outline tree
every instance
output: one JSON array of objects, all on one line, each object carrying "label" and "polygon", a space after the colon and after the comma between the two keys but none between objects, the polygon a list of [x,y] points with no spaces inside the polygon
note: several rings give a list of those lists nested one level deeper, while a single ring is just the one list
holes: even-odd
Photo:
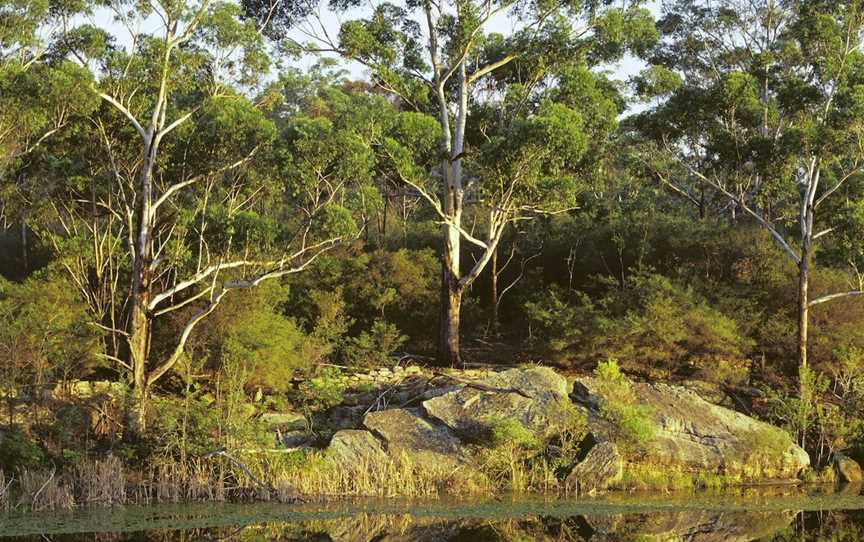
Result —
[{"label": "tree", "polygon": [[[570,137],[582,127],[579,110],[548,106],[535,107],[543,98],[543,91],[560,77],[565,66],[591,66],[618,58],[626,51],[644,52],[657,37],[650,14],[632,1],[629,8],[611,8],[608,2],[503,2],[479,1],[384,3],[375,5],[367,17],[342,22],[337,38],[329,34],[317,6],[311,3],[283,3],[264,0],[245,0],[242,5],[263,24],[268,22],[268,34],[297,51],[340,55],[370,68],[375,85],[396,98],[404,108],[435,113],[441,138],[435,168],[422,172],[416,169],[401,179],[416,189],[438,215],[443,229],[441,307],[438,359],[444,365],[460,364],[460,311],[463,294],[489,264],[507,224],[544,212],[566,211],[571,197],[552,207],[543,188],[557,176],[555,171],[541,171],[530,164],[554,153],[550,148],[521,148],[512,156],[499,156],[503,166],[495,173],[487,166],[494,161],[490,155],[473,161],[475,153],[498,152],[506,149],[482,149],[482,132],[473,130],[473,108],[485,102],[494,102],[504,93],[528,108],[499,109],[508,119],[502,128],[509,131],[532,111],[546,117],[532,128],[557,137]],[[520,19],[521,27],[509,37],[486,33],[493,19],[507,15]],[[478,214],[485,216],[483,237],[474,235],[464,222],[467,205],[479,207]],[[467,272],[461,264],[463,241],[481,252]],[[292,42],[285,32],[293,26],[312,40],[308,45]],[[361,5],[354,1],[331,1],[330,9],[344,13]],[[485,161],[484,172],[471,169]],[[471,142],[472,130],[479,138]]]},{"label": "tree", "polygon": [[[779,2],[775,0],[704,2],[683,0],[671,5],[660,25],[667,37],[656,56],[665,69],[679,71],[684,83],[666,101],[638,121],[644,131],[664,143],[680,167],[676,175],[700,182],[765,228],[798,269],[798,356],[802,393],[807,380],[810,309],[834,299],[864,294],[860,264],[861,242],[849,239],[860,206],[864,161],[864,143],[860,113],[864,101],[862,39],[864,28],[864,5],[860,2],[829,2],[818,0]],[[813,297],[809,279],[818,247],[834,235],[835,239],[823,252],[837,254],[838,244],[853,273],[850,290]],[[671,181],[669,163],[655,168],[664,181],[695,202],[687,183]]]},{"label": "tree", "polygon": [[[215,311],[226,294],[301,271],[354,230],[352,213],[336,204],[348,184],[365,168],[358,138],[335,139],[326,120],[286,119],[281,88],[271,85],[254,104],[243,92],[252,92],[269,65],[254,23],[242,20],[236,4],[192,0],[184,2],[156,2],[151,5],[111,3],[119,24],[131,29],[153,27],[142,20],[161,22],[154,34],[132,33],[130,50],[112,49],[94,59],[73,48],[68,54],[86,63],[98,62],[100,77],[91,90],[100,98],[103,106],[68,139],[56,144],[54,158],[39,164],[40,174],[64,180],[66,194],[54,202],[54,224],[45,230],[100,326],[109,336],[107,356],[129,375],[139,398],[138,429],[145,430],[147,398],[154,385],[178,363],[196,326]],[[323,156],[320,151],[328,144],[336,151]]]},{"label": "tree", "polygon": [[30,222],[37,221],[50,189],[25,173],[26,162],[46,141],[55,136],[77,118],[89,114],[98,104],[98,99],[90,91],[92,76],[88,70],[64,59],[59,52],[65,43],[73,40],[91,51],[105,46],[100,38],[69,24],[75,16],[88,11],[89,2],[76,0],[48,0],[25,1],[16,0],[0,5],[0,219],[4,230],[16,224],[20,232],[20,266],[24,276],[31,268],[28,232]]}]

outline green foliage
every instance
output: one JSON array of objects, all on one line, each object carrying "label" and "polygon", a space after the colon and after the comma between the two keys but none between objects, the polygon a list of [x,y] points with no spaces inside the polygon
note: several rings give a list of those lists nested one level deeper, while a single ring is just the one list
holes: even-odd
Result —
[{"label": "green foliage", "polygon": [[861,406],[855,397],[847,396],[841,397],[845,404],[837,405],[823,399],[831,383],[826,375],[808,368],[801,371],[800,377],[802,385],[803,395],[789,394],[781,390],[764,389],[765,401],[765,415],[771,421],[778,424],[795,437],[796,441],[811,453],[814,466],[824,466],[834,452],[840,452],[846,450],[864,437],[864,425],[861,418]]},{"label": "green foliage", "polygon": [[637,272],[628,277],[622,288],[605,279],[601,279],[602,295],[592,298],[582,293],[568,294],[559,289],[551,289],[536,296],[525,304],[526,314],[546,348],[560,358],[580,362],[596,357],[616,357],[628,368],[652,375],[691,371],[695,368],[708,367],[711,375],[715,366],[739,362],[747,353],[752,343],[740,332],[736,322],[713,308],[691,288],[683,288],[657,273]]},{"label": "green foliage", "polygon": [[271,390],[284,391],[289,388],[294,373],[307,371],[323,358],[329,351],[328,344],[316,337],[307,335],[294,321],[283,314],[281,308],[288,298],[289,289],[276,282],[268,282],[250,292],[233,296],[225,300],[217,312],[203,326],[192,351],[200,349],[204,355],[210,353],[215,357],[211,363],[216,367],[231,365],[241,369],[245,377],[244,388],[249,389],[261,387]]},{"label": "green foliage", "polygon": [[519,491],[524,487],[527,467],[531,460],[537,457],[542,450],[542,442],[516,418],[489,418],[484,420],[486,443],[478,450],[478,459],[482,469],[494,484],[501,486],[508,485],[514,491]]},{"label": "green foliage", "polygon": [[44,468],[48,462],[45,452],[32,438],[22,431],[18,430],[3,430],[0,434],[0,463],[9,472],[25,469],[37,469]]},{"label": "green foliage", "polygon": [[23,283],[13,283],[0,278],[0,317],[5,323],[0,329],[0,373],[10,420],[14,424],[13,410],[17,399],[34,399],[40,395],[42,389],[53,382],[66,381],[73,375],[90,370],[99,364],[100,343],[97,331],[91,324],[86,308],[77,297],[72,284],[61,274],[48,272],[33,276]]},{"label": "green foliage", "polygon": [[638,454],[644,453],[646,447],[653,438],[656,430],[651,414],[647,407],[636,404],[636,399],[629,380],[621,371],[617,361],[611,358],[598,364],[594,373],[599,383],[599,392],[602,398],[600,413],[611,425],[616,443],[625,453]]},{"label": "green foliage", "polygon": [[337,405],[342,401],[344,392],[346,388],[346,382],[337,368],[325,368],[319,375],[302,382],[296,391],[296,400],[300,405],[303,413],[311,423],[312,415]]},{"label": "green foliage", "polygon": [[342,350],[344,358],[351,367],[372,367],[388,365],[390,363],[392,354],[407,341],[407,337],[401,334],[394,324],[380,320],[376,320],[369,331],[363,331],[356,337],[348,337]]}]

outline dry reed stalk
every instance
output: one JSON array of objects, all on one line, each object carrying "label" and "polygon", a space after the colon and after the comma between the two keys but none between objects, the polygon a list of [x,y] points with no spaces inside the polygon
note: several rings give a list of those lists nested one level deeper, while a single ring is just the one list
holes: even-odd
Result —
[{"label": "dry reed stalk", "polygon": [[0,469],[0,510],[5,511],[9,511],[11,500],[10,495],[11,487],[15,480],[13,475],[7,482],[4,470]]},{"label": "dry reed stalk", "polygon": [[86,504],[97,504],[105,506],[123,505],[127,503],[127,486],[125,470],[121,461],[115,457],[110,456],[103,460],[84,461],[76,465],[74,475],[75,494],[79,502]]},{"label": "dry reed stalk", "polygon": [[32,511],[59,510],[66,510],[74,508],[75,502],[73,491],[61,476],[57,476],[56,468],[49,472],[24,470],[20,472],[19,482],[18,486],[20,494],[16,508],[23,506]]}]

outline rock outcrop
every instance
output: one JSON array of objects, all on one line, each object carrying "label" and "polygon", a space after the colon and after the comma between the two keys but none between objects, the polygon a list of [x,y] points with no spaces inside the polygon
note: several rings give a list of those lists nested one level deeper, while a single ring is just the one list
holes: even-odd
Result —
[{"label": "rock outcrop", "polygon": [[368,413],[364,420],[364,426],[382,439],[387,453],[394,458],[401,456],[426,467],[446,469],[453,468],[467,460],[467,452],[461,440],[447,427],[432,420],[424,418],[419,410],[398,408]]},{"label": "rock outcrop", "polygon": [[[691,472],[707,472],[739,476],[750,479],[794,479],[809,466],[809,457],[803,449],[793,443],[790,437],[780,429],[735,411],[709,403],[692,391],[685,388],[664,384],[632,383],[632,395],[654,428],[654,433],[642,455],[653,465],[670,467]],[[587,377],[575,381],[572,398],[588,410],[590,428],[598,442],[613,440],[609,425],[603,418],[604,385],[597,378]]]},{"label": "rock outcrop", "polygon": [[861,483],[863,479],[861,466],[856,461],[843,454],[838,453],[833,456],[833,466],[839,480],[846,483]]},{"label": "rock outcrop", "polygon": [[547,437],[559,431],[561,404],[569,401],[567,380],[548,367],[536,367],[527,369],[513,369],[499,373],[475,383],[464,384],[447,393],[432,398],[423,402],[423,407],[427,415],[439,420],[464,438],[471,438],[482,432],[484,421],[493,418],[512,418],[517,420],[525,427],[541,437]]},{"label": "rock outcrop", "polygon": [[606,489],[612,484],[620,480],[623,474],[624,463],[623,459],[614,443],[610,441],[606,441],[597,444],[590,448],[584,459],[573,467],[566,479],[567,490],[583,493],[591,493]]},{"label": "rock outcrop", "polygon": [[331,459],[347,467],[376,463],[385,460],[387,456],[381,441],[368,431],[362,430],[340,430],[334,434],[328,448],[328,453]]},{"label": "rock outcrop", "polygon": [[638,452],[618,445],[619,431],[605,409],[604,384],[593,377],[578,378],[571,391],[566,379],[548,367],[513,369],[472,380],[450,378],[440,385],[412,389],[412,397],[419,397],[412,408],[388,408],[385,401],[351,407],[358,419],[353,428],[337,431],[330,445],[330,455],[347,464],[405,458],[425,468],[448,470],[473,466],[472,446],[482,443],[483,430],[493,419],[515,419],[554,449],[555,441],[575,409],[583,411],[587,418],[588,436],[582,444],[580,456],[563,482],[582,493],[603,490],[621,479],[624,474],[645,464],[682,473],[727,475],[745,480],[792,480],[809,465],[809,456],[781,430],[740,413],[708,402],[689,389],[663,384],[632,383],[629,396],[652,429],[650,438]]}]

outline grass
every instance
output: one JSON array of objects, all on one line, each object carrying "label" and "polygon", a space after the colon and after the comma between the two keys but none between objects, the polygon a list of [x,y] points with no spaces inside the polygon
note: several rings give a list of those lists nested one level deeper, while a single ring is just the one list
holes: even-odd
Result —
[{"label": "grass", "polygon": [[613,485],[613,489],[632,490],[678,491],[683,490],[716,490],[740,484],[743,480],[737,476],[709,472],[697,473],[689,472],[668,467],[643,463],[631,463],[626,466],[622,479]]},{"label": "grass", "polygon": [[7,481],[5,473],[3,469],[0,469],[0,511],[8,511],[10,507],[10,489],[14,479]]}]

